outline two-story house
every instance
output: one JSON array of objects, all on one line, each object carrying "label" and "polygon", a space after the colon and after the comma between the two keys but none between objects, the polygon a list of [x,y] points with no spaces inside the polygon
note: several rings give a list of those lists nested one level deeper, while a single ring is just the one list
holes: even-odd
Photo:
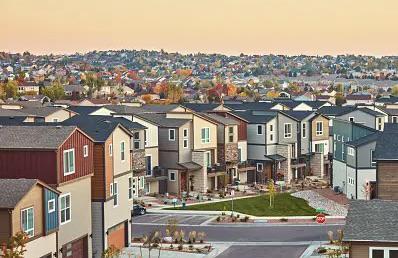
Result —
[{"label": "two-story house", "polygon": [[37,179],[27,179],[21,178],[19,179],[0,179],[0,245],[7,243],[11,237],[16,235],[19,232],[24,232],[28,238],[26,243],[24,257],[32,257],[53,258],[57,253],[57,238],[59,226],[59,204],[58,200],[60,192]]},{"label": "two-story house", "polygon": [[91,203],[91,178],[94,172],[93,161],[94,144],[92,138],[75,126],[43,126],[4,126],[0,128],[0,178],[23,178],[38,179],[55,188],[61,193],[58,200],[59,206],[59,231],[57,241],[58,248],[57,253],[58,257],[92,257],[91,245],[92,224]]},{"label": "two-story house", "polygon": [[358,108],[351,110],[349,110],[346,112],[337,116],[337,118],[360,124],[362,124],[368,127],[375,129],[379,131],[383,131],[384,129],[384,125],[386,118],[387,120],[387,115],[385,114],[369,108],[364,107],[362,108]]},{"label": "two-story house", "polygon": [[135,128],[135,123],[123,118],[115,118],[107,116],[85,116],[79,115],[65,121],[65,124],[78,126],[82,130],[94,140],[94,173],[91,183],[92,234],[93,254],[94,257],[101,257],[104,250],[113,245],[118,248],[122,248],[128,246],[130,242],[131,230],[131,225],[130,220],[134,194],[131,149],[134,135],[130,128],[126,128],[131,123],[131,127]]}]

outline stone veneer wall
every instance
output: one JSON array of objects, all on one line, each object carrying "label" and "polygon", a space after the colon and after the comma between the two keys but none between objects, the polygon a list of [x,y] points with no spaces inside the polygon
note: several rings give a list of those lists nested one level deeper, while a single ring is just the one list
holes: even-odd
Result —
[{"label": "stone veneer wall", "polygon": [[321,153],[316,153],[311,157],[310,164],[311,170],[313,175],[322,178],[324,177],[324,155]]},{"label": "stone veneer wall", "polygon": [[284,181],[289,184],[292,179],[291,164],[291,149],[290,145],[277,145],[276,148],[276,154],[278,154],[288,159],[284,160],[286,161],[281,162],[280,169],[277,165],[277,173],[280,173],[284,175]]},{"label": "stone veneer wall", "polygon": [[135,171],[145,170],[146,168],[145,151],[143,150],[134,150],[132,154],[132,170]]},{"label": "stone veneer wall", "polygon": [[[194,186],[194,191],[202,192],[203,193],[207,192],[207,168],[205,164],[205,152],[201,151],[195,151],[193,152],[192,153],[192,162],[194,162],[202,166],[202,168],[196,171],[190,172],[189,175],[195,175],[194,176],[193,182]],[[188,176],[187,180],[189,180],[189,176]]]},{"label": "stone veneer wall", "polygon": [[225,144],[219,144],[217,148],[217,155],[218,159],[217,160],[221,165],[225,165],[226,162],[234,162],[234,163],[238,162],[238,144],[236,143],[229,143]]}]

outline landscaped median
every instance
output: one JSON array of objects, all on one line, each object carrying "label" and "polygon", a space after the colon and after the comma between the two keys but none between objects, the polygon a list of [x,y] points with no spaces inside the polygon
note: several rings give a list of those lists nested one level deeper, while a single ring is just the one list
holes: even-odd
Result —
[{"label": "landscaped median", "polygon": [[[269,206],[269,195],[262,195],[240,199],[233,200],[234,211],[240,213],[258,217],[277,217],[300,216],[315,216],[317,213],[315,209],[309,206],[307,201],[293,196],[288,193],[275,194],[273,207]],[[232,200],[230,199],[225,201],[202,204],[195,204],[189,205],[184,208],[180,207],[172,208],[164,208],[167,210],[179,210],[202,211],[218,211],[223,212],[232,210]]]}]

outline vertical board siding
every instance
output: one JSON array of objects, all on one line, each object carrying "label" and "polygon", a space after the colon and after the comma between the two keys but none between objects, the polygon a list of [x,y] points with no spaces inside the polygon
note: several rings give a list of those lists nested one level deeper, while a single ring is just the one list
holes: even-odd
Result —
[{"label": "vertical board siding", "polygon": [[[45,232],[47,233],[54,230],[58,229],[59,225],[58,218],[59,209],[58,211],[59,204],[58,206],[58,194],[46,188],[44,188],[44,197],[45,225]],[[49,213],[48,206],[48,201],[52,199],[56,200],[55,201],[55,211],[51,213]]]},{"label": "vertical board siding", "polygon": [[105,156],[103,155],[109,155],[109,149],[105,149],[104,150],[105,146],[104,144],[96,143],[94,146],[94,176],[92,177],[91,186],[92,200],[104,200],[105,198]]},{"label": "vertical board siding", "polygon": [[[81,131],[75,130],[72,134],[59,149],[59,154],[58,152],[60,163],[59,161],[58,169],[59,173],[60,183],[66,182],[74,179],[88,175],[94,172],[93,169],[93,159],[94,145],[92,141],[85,135]],[[70,175],[64,176],[63,159],[63,151],[73,148],[75,151],[75,173]],[[83,157],[83,145],[88,145],[89,152],[87,157]]]}]

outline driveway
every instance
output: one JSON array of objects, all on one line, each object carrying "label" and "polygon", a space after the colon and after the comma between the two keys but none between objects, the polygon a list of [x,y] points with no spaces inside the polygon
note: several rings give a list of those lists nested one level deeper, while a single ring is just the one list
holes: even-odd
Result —
[{"label": "driveway", "polygon": [[304,251],[306,250],[307,246],[248,246],[236,246],[232,245],[227,249],[219,255],[218,254],[217,258],[250,258],[254,257],[259,258],[299,258]]},{"label": "driveway", "polygon": [[202,215],[190,215],[170,214],[148,214],[146,215],[133,217],[133,223],[136,224],[144,224],[151,225],[149,224],[158,225],[162,225],[167,224],[169,220],[174,219],[176,220],[179,225],[198,225],[202,224],[211,219],[215,217],[214,216]]}]

